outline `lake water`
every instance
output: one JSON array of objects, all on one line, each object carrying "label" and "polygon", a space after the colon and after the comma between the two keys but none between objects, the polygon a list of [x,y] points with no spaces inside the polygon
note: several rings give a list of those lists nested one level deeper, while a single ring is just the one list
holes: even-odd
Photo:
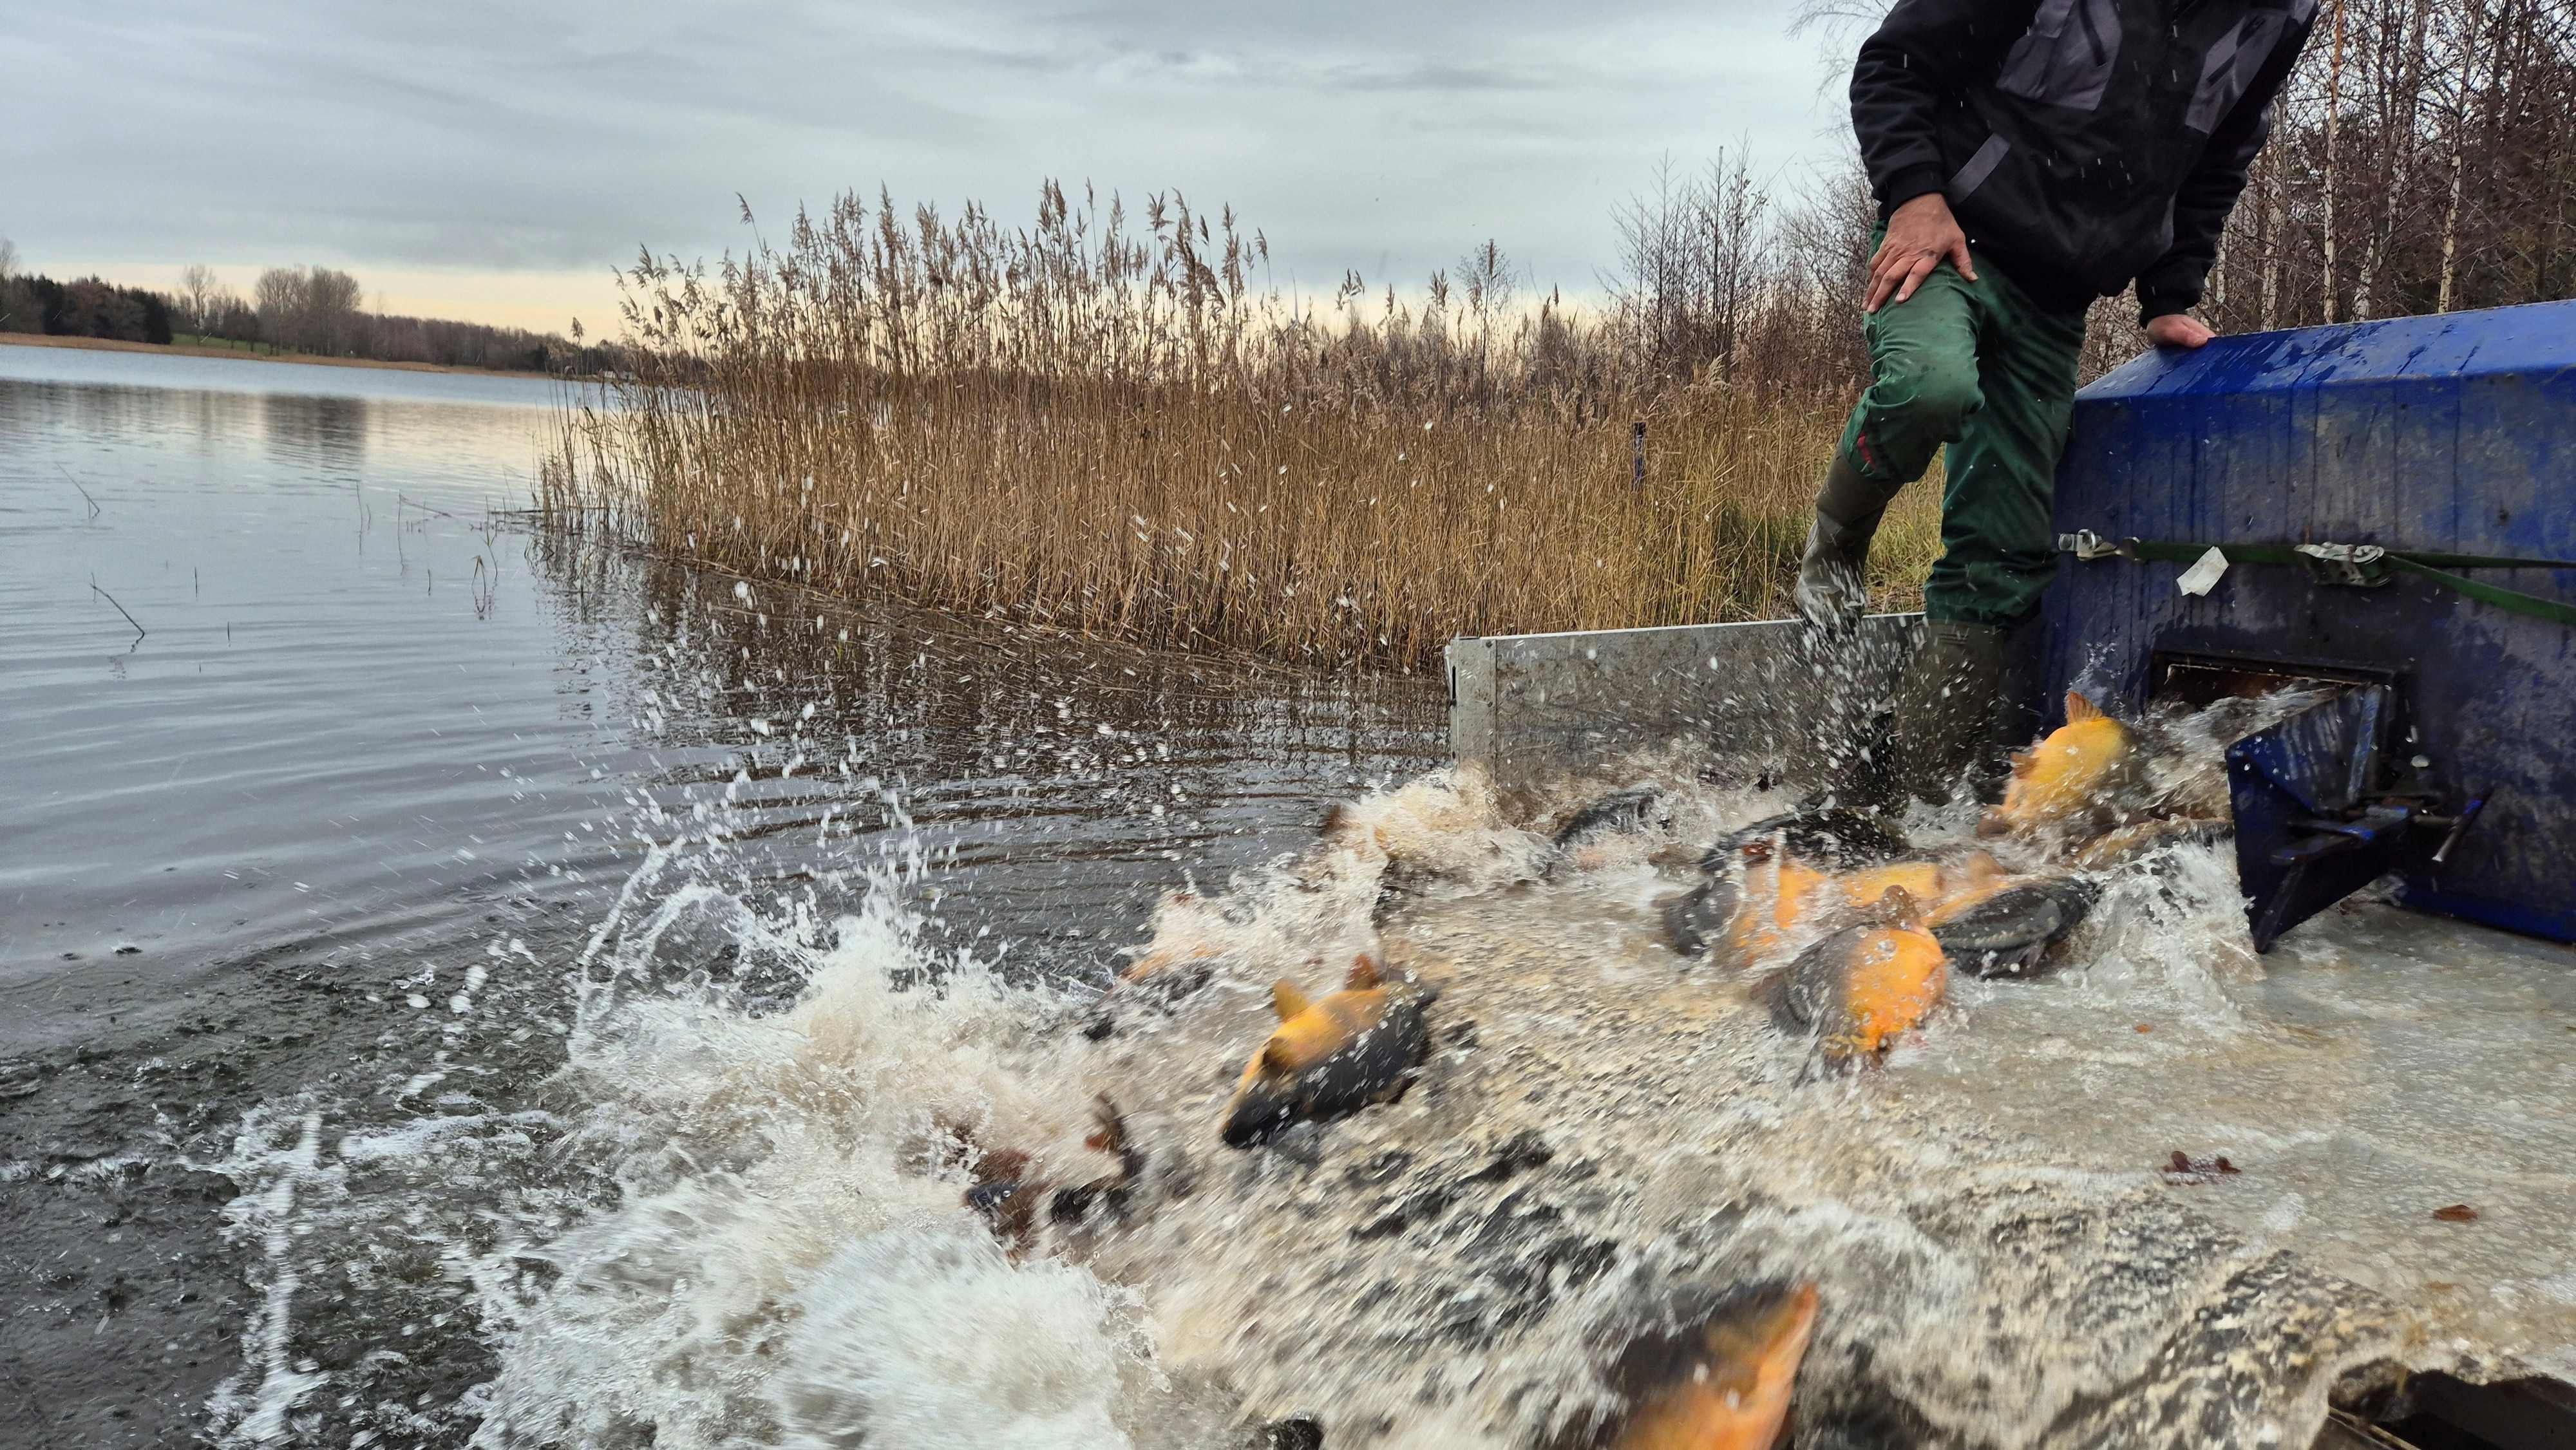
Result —
[{"label": "lake water", "polygon": [[[2396,1367],[2482,1379],[2576,1375],[2575,953],[2355,904],[2253,957],[2226,845],[2175,838],[2089,873],[2099,898],[2052,973],[2031,981],[1945,976],[1947,1000],[1868,1072],[1827,1072],[1765,986],[1824,926],[1799,924],[1762,960],[1671,951],[1659,911],[1713,838],[1794,802],[1709,782],[1725,741],[1687,741],[1518,802],[1441,768],[1437,686],[1166,655],[887,607],[853,607],[530,528],[519,509],[557,395],[544,382],[0,347],[0,1223],[0,1442],[25,1444],[1201,1450],[1306,1445],[1526,1450],[1593,1443],[1632,1353],[1753,1285],[1808,1281],[1822,1297],[1799,1388],[1800,1447],[2306,1444],[2333,1402],[2389,1412]],[[1362,956],[1430,997],[1410,1090],[1251,1150],[1215,1129],[1288,992],[1323,994]],[[1909,819],[1916,846],[2013,872],[2064,870],[2044,840],[1975,841],[1968,806]],[[1559,841],[1563,813],[1614,785],[1652,789],[1623,825]],[[2215,742],[2185,728],[2157,769],[2214,779]]]},{"label": "lake water", "polygon": [[[496,1040],[468,1042],[448,1004],[471,967],[482,999],[560,1000],[566,960],[657,839],[715,840],[689,866],[747,894],[802,893],[826,916],[873,863],[900,857],[927,936],[969,942],[1027,976],[1100,980],[1162,892],[1302,842],[1327,803],[1423,762],[1439,718],[1421,682],[1335,681],[801,599],[533,535],[518,517],[559,385],[535,380],[0,346],[0,999],[0,1127],[0,1185],[10,1222],[50,1227],[1,1249],[0,1356],[26,1368],[0,1387],[0,1424],[56,1424],[62,1443],[160,1443],[203,1421],[208,1396],[243,1369],[244,1241],[222,1239],[227,1192],[183,1164],[222,1159],[246,1112],[265,1102],[303,1102],[339,1128],[405,1113],[382,1098],[460,1055],[507,1094],[560,1064],[559,1038],[524,1052],[530,1019],[494,1006],[474,1020]],[[469,1386],[483,1354],[435,1374]]]}]

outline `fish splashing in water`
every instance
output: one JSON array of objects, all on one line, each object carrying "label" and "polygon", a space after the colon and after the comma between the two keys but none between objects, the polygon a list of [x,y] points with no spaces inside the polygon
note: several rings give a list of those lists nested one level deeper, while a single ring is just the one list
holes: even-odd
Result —
[{"label": "fish splashing in water", "polygon": [[[1943,1444],[2132,1443],[2143,1424],[2204,1423],[2219,1441],[2250,1437],[2380,1345],[2372,1300],[2278,1267],[2238,1284],[2243,1251],[2129,1182],[2033,1174],[1994,1139],[1862,1076],[1822,1085],[1798,1069],[1810,1048],[1852,1065],[1881,1056],[1942,1001],[1944,962],[2022,947],[1996,918],[2071,913],[2055,895],[2010,892],[2066,873],[2017,841],[1800,866],[1788,826],[1747,869],[1804,886],[1763,900],[1797,1030],[1778,1031],[1744,971],[1698,970],[1642,953],[1658,867],[1613,837],[1671,829],[1624,804],[1586,827],[1598,874],[1531,872],[1508,822],[1470,815],[1413,858],[1442,864],[1391,913],[1365,872],[1319,891],[1316,857],[1356,853],[1337,839],[1176,914],[1228,935],[1199,984],[1095,1038],[1078,1029],[1090,1002],[1004,987],[967,962],[929,961],[902,932],[855,923],[803,952],[809,988],[784,1012],[630,993],[576,1036],[584,1150],[616,1159],[619,1188],[520,1218],[522,1236],[474,1263],[485,1314],[508,1335],[486,1443],[879,1446],[1393,1447],[1768,1446],[1791,1416],[1820,1432],[1854,1409],[1896,1408]],[[2110,1400],[2083,1324],[2112,1323],[2191,1362],[2252,1366],[2205,1387],[2185,1375]],[[1308,999],[1318,938],[1375,940],[1335,992]],[[950,1122],[1001,1148],[974,1159],[935,1149]],[[2106,1277],[2101,1253],[2144,1237],[2163,1251]],[[1458,889],[1447,872],[1493,871],[1511,890]],[[1637,1283],[1687,1287],[1638,1309]]]}]

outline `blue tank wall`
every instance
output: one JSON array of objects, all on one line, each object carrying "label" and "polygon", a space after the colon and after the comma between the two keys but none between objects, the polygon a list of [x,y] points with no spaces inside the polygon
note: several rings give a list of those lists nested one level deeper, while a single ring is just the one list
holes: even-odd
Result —
[{"label": "blue tank wall", "polygon": [[[2576,560],[2576,301],[2219,339],[2197,353],[2144,356],[2082,390],[2057,484],[2056,529],[2118,537],[2212,543],[2372,543],[2391,547]],[[2047,603],[2047,699],[2077,687],[2133,712],[2144,704],[2151,651],[2180,649],[2400,670],[2425,754],[2450,786],[2489,793],[2489,806],[2438,877],[2409,881],[2407,904],[2570,940],[2576,931],[2576,630],[2467,600],[2431,581],[2402,576],[2374,590],[2318,585],[2298,568],[2235,564],[2205,599],[2177,592],[2178,564],[2063,559]],[[2478,579],[2576,603],[2576,571],[2478,572]]]}]

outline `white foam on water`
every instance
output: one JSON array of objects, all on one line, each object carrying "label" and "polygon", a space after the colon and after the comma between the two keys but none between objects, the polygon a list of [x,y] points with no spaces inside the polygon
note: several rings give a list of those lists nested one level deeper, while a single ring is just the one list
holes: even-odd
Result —
[{"label": "white foam on water", "polygon": [[1080,1268],[1058,1261],[1014,1265],[980,1224],[963,1231],[923,1228],[887,1231],[854,1242],[827,1261],[790,1296],[796,1322],[767,1391],[779,1413],[782,1445],[801,1450],[1055,1450],[1128,1450],[1134,1443],[1116,1421],[1121,1383],[1143,1363],[1143,1346],[1131,1321],[1134,1304]]},{"label": "white foam on water", "polygon": [[244,1334],[249,1365],[218,1387],[209,1405],[213,1427],[222,1446],[253,1446],[279,1443],[288,1437],[290,1412],[329,1378],[309,1362],[290,1362],[291,1311],[302,1279],[294,1260],[294,1233],[299,1196],[334,1191],[337,1173],[321,1162],[321,1114],[304,1113],[290,1141],[278,1141],[276,1125],[263,1110],[253,1110],[232,1154],[210,1170],[265,1185],[232,1201],[226,1211],[227,1236],[257,1238],[266,1282]]},{"label": "white foam on water", "polygon": [[2177,842],[2157,849],[2107,874],[2101,899],[2066,949],[2072,986],[2081,994],[2083,1010],[2132,1009],[2154,1020],[2211,1036],[2244,1031],[2244,1018],[2231,989],[2262,978],[2263,970],[2247,931],[2231,845]]},{"label": "white foam on water", "polygon": [[[600,941],[560,1082],[589,1106],[567,1129],[564,1152],[601,1159],[615,1201],[561,1225],[535,1221],[471,1268],[487,1322],[500,1330],[502,1373],[480,1394],[478,1445],[611,1441],[649,1426],[655,1445],[1131,1445],[1122,1390],[1151,1398],[1154,1384],[1131,1300],[1072,1263],[1041,1257],[1013,1263],[963,1199],[962,1161],[942,1161],[942,1145],[1029,1152],[1042,1163],[1101,1162],[1080,1140],[1092,1126],[1090,1092],[1042,1031],[1074,1003],[1053,989],[1012,987],[971,955],[933,959],[888,882],[861,911],[824,924],[770,918],[705,885],[673,890],[628,933]],[[803,980],[791,1006],[766,1007],[714,975],[657,981],[657,965],[674,935],[711,927],[743,957],[791,963]]]}]

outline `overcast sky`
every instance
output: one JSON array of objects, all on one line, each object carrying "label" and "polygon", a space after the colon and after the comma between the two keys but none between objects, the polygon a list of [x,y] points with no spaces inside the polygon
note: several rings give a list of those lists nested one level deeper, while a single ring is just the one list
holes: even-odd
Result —
[{"label": "overcast sky", "polygon": [[900,201],[983,199],[1007,222],[1026,219],[1042,177],[1142,195],[1177,186],[1202,208],[1228,201],[1273,241],[1275,280],[1328,291],[1347,266],[1408,288],[1490,235],[1540,284],[1587,291],[1615,243],[1611,212],[1668,154],[1688,166],[1747,139],[1764,175],[1792,190],[1849,150],[1848,127],[1816,38],[1786,33],[1787,3],[1353,0],[1238,6],[1159,0],[980,0],[922,6],[347,0],[41,0],[14,10],[0,54],[0,227],[31,268],[165,286],[189,262],[208,262],[241,287],[264,265],[310,261],[349,268],[392,308],[560,329],[576,313],[596,331],[613,320],[612,272],[641,246],[707,258],[743,245],[736,192],[776,236],[797,203],[886,182]]}]

